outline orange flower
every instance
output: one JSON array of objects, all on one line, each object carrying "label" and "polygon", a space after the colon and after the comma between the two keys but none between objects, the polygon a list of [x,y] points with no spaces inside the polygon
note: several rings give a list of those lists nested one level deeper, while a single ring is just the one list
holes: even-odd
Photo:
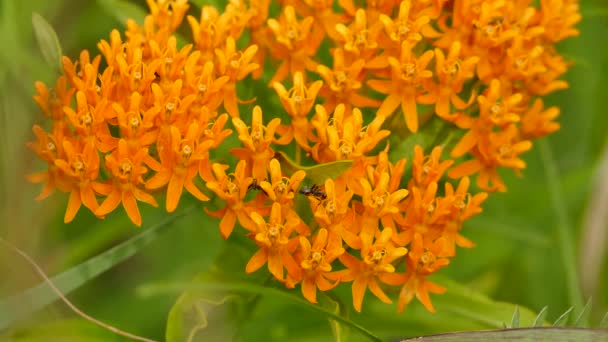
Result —
[{"label": "orange flower", "polygon": [[543,110],[543,101],[540,99],[536,99],[529,110],[522,115],[521,120],[521,134],[526,139],[538,138],[552,133],[560,129],[560,124],[554,121],[560,114],[559,108],[553,107]]},{"label": "orange flower", "polygon": [[270,161],[274,156],[274,152],[270,145],[273,143],[281,144],[286,142],[287,138],[279,139],[275,139],[275,132],[280,124],[280,118],[275,118],[270,121],[267,126],[263,126],[262,111],[260,106],[255,106],[253,110],[251,127],[248,127],[240,118],[233,118],[232,121],[239,135],[239,139],[246,148],[233,148],[230,152],[242,160],[247,160],[247,170],[250,170],[253,177],[258,180],[262,180],[266,179],[267,169]]},{"label": "orange flower", "polygon": [[151,107],[144,111],[142,109],[142,98],[140,94],[136,92],[131,95],[129,108],[126,112],[119,103],[115,103],[111,106],[117,116],[121,137],[126,140],[130,149],[136,150],[142,147],[147,147],[153,144],[156,140],[158,132],[153,130],[155,117],[158,113],[158,107]]},{"label": "orange flower", "polygon": [[[389,184],[390,178],[389,173],[384,171],[376,182],[370,184],[370,180],[364,178],[360,180],[363,191],[361,195],[362,203],[366,211],[362,215],[375,219],[376,223],[380,218],[384,228],[396,228],[393,219],[400,211],[398,205],[409,193],[407,189],[400,189],[392,191],[389,190]],[[362,228],[361,238],[364,239],[363,233],[366,231],[370,239],[374,234],[374,230],[369,231],[373,226],[367,225]]]},{"label": "orange flower", "polygon": [[[199,143],[204,145],[210,140],[210,149],[217,149],[225,139],[232,134],[232,129],[224,129],[229,117],[226,113],[223,114],[214,119],[211,118],[212,115],[206,107],[202,107],[199,120],[199,126],[202,130],[201,135],[201,139]],[[209,152],[204,152],[200,161],[199,168],[199,175],[206,181],[211,181],[213,178],[211,170],[211,164],[209,156]]]},{"label": "orange flower", "polygon": [[[329,118],[323,106],[319,105],[315,106],[316,112],[311,123],[317,133],[317,140],[311,151],[312,157],[318,162],[329,162],[339,160],[347,160],[351,159],[356,161],[364,159],[364,155],[376,147],[379,142],[391,134],[389,130],[380,130],[385,118],[379,117],[375,117],[373,121],[367,126],[363,126],[363,120],[361,111],[357,108],[353,109],[352,115],[347,117],[345,114],[345,104],[339,104],[335,109],[332,117]],[[362,163],[360,167],[363,171],[364,166]]]},{"label": "orange flower", "polygon": [[166,208],[167,212],[172,212],[177,208],[182,192],[184,188],[195,197],[201,201],[206,201],[210,199],[200,191],[193,182],[194,177],[199,173],[199,163],[207,158],[207,153],[214,141],[208,140],[202,143],[199,142],[201,131],[197,123],[193,122],[188,128],[186,135],[182,137],[179,131],[175,126],[171,126],[171,139],[167,141],[159,141],[158,146],[159,154],[161,163],[160,168],[153,168],[157,173],[146,182],[146,189],[157,189],[168,184],[166,200]]},{"label": "orange flower", "polygon": [[41,193],[34,199],[39,200],[43,200],[52,194],[57,187],[61,191],[66,192],[70,191],[67,180],[64,179],[64,175],[60,168],[56,166],[55,161],[59,159],[65,159],[65,153],[61,142],[65,140],[63,129],[59,130],[55,129],[53,134],[49,134],[43,130],[39,125],[33,125],[33,132],[37,140],[36,142],[28,142],[26,146],[36,153],[40,159],[47,163],[47,171],[32,174],[27,176],[28,181],[35,183],[45,183]]},{"label": "orange flower", "polygon": [[412,132],[417,132],[418,128],[417,97],[421,95],[420,87],[422,83],[427,81],[432,77],[433,73],[426,69],[433,56],[433,51],[429,50],[425,52],[418,58],[412,50],[414,46],[407,41],[404,41],[401,48],[401,53],[399,61],[393,57],[387,57],[391,68],[391,81],[379,80],[372,80],[368,81],[368,85],[373,89],[381,93],[388,95],[378,110],[377,116],[385,118],[389,116],[401,105],[402,110],[408,129]]},{"label": "orange flower", "polygon": [[211,181],[207,181],[206,186],[219,197],[226,202],[226,206],[218,211],[214,212],[210,212],[205,207],[205,212],[210,215],[221,219],[220,224],[220,232],[223,238],[227,239],[233,230],[238,217],[239,224],[249,230],[255,230],[255,224],[249,217],[251,209],[246,206],[243,200],[247,194],[248,188],[252,181],[252,177],[247,177],[245,172],[247,161],[241,160],[237,165],[234,173],[227,175],[225,171],[229,166],[215,163],[211,166],[216,177]]},{"label": "orange flower", "polygon": [[486,94],[478,96],[477,100],[479,104],[479,118],[472,118],[465,116],[461,116],[458,120],[457,124],[462,128],[470,128],[453,149],[451,153],[451,157],[459,157],[485,141],[487,136],[492,131],[492,127],[497,126],[503,129],[511,125],[520,121],[521,106],[518,106],[522,100],[522,94],[515,94],[508,97],[502,97],[501,83],[498,79],[494,79],[487,90]]},{"label": "orange flower", "polygon": [[295,140],[300,146],[306,150],[311,149],[308,145],[308,135],[310,134],[309,121],[307,117],[311,109],[315,102],[316,97],[323,83],[322,81],[315,81],[307,88],[304,82],[304,77],[302,73],[298,71],[293,78],[293,88],[288,92],[282,84],[274,81],[273,86],[279,97],[283,107],[291,117],[291,125],[293,129]]},{"label": "orange flower", "polygon": [[78,144],[75,146],[67,140],[63,140],[63,149],[65,152],[65,159],[56,159],[55,164],[63,173],[63,179],[69,186],[70,197],[64,218],[65,223],[71,222],[77,213],[82,204],[93,212],[95,212],[99,205],[95,196],[94,187],[99,174],[99,157],[97,152],[92,145],[79,141],[74,141]]},{"label": "orange flower", "polygon": [[[230,77],[227,75],[216,77],[214,69],[214,63],[210,61],[206,61],[202,68],[202,72],[198,70],[199,66],[195,64],[194,58],[191,63],[187,63],[184,67],[184,87],[189,90],[188,93],[197,94],[193,104],[201,108],[206,108],[210,111],[215,111],[222,102],[222,90],[226,84],[230,81]],[[197,52],[192,53],[192,56],[201,55]]]},{"label": "orange flower", "polygon": [[352,111],[352,107],[378,107],[381,102],[364,96],[357,93],[361,88],[364,75],[362,72],[365,65],[365,59],[358,59],[349,64],[345,64],[344,50],[340,48],[333,49],[333,69],[330,69],[324,65],[318,65],[316,71],[322,77],[325,82],[325,86],[321,89],[321,93],[325,98],[323,105],[328,112],[332,112],[339,103],[343,103],[346,107],[346,115],[349,116]]},{"label": "orange flower", "polygon": [[[302,260],[300,264],[302,271],[302,281],[301,290],[304,297],[309,301],[313,303],[317,303],[316,296],[317,287],[322,291],[327,291],[339,284],[339,280],[331,273],[332,267],[331,265],[334,260],[345,252],[341,245],[340,239],[328,239],[328,233],[327,229],[321,228],[313,239],[312,247],[307,238],[301,236],[299,240],[302,253]],[[328,279],[336,280],[332,283]]]},{"label": "orange flower", "polygon": [[297,20],[294,7],[290,6],[285,6],[278,21],[272,18],[268,20],[267,24],[274,35],[276,43],[270,45],[270,51],[276,59],[281,60],[281,64],[270,81],[271,86],[275,82],[280,82],[290,75],[295,75],[296,72],[305,72],[306,69],[311,70],[315,70],[316,64],[311,57],[315,55],[321,42],[318,36],[312,34],[313,17],[307,17],[300,21]]},{"label": "orange flower", "polygon": [[76,93],[77,112],[69,107],[64,107],[64,111],[76,133],[80,136],[80,138],[85,144],[89,144],[96,148],[102,152],[107,152],[115,148],[115,143],[111,138],[110,132],[107,124],[104,119],[104,113],[107,109],[107,102],[105,99],[101,101],[94,106],[88,104],[85,94],[80,91]]},{"label": "orange flower", "polygon": [[452,178],[459,178],[479,172],[477,180],[477,184],[481,189],[489,191],[506,191],[506,187],[497,172],[497,167],[507,167],[512,169],[517,172],[526,167],[526,163],[518,157],[520,154],[531,149],[532,143],[528,140],[520,140],[518,130],[515,126],[511,125],[504,131],[489,134],[486,141],[478,146],[474,153],[477,159],[466,161],[458,165],[449,171],[448,175]]},{"label": "orange flower", "polygon": [[436,99],[435,110],[438,116],[447,120],[453,120],[456,116],[451,114],[450,103],[459,110],[463,110],[471,104],[475,96],[473,92],[468,102],[462,101],[458,95],[463,89],[464,82],[474,77],[475,73],[475,66],[479,60],[479,56],[471,56],[465,59],[461,59],[461,43],[458,41],[452,43],[447,57],[441,49],[435,48],[436,74],[439,81],[434,92]]},{"label": "orange flower", "polygon": [[259,185],[273,202],[277,202],[287,208],[293,205],[294,197],[300,184],[306,175],[305,171],[301,170],[297,171],[290,177],[283,176],[280,164],[278,160],[273,158],[269,163],[270,177],[270,181],[261,181]]},{"label": "orange flower", "polygon": [[354,218],[351,208],[349,207],[353,192],[345,187],[344,183],[340,182],[336,184],[333,180],[328,178],[325,182],[323,190],[326,195],[325,199],[317,199],[311,196],[311,203],[315,220],[323,227],[329,230],[330,240],[339,237],[349,246],[357,249],[361,248],[361,242],[357,234],[357,228],[354,224]]},{"label": "orange flower", "polygon": [[226,110],[232,117],[239,117],[239,112],[237,102],[238,100],[236,92],[236,82],[245,78],[246,76],[260,67],[257,63],[251,63],[258,49],[257,45],[252,45],[243,51],[237,51],[236,47],[236,43],[233,37],[227,37],[225,49],[215,49],[216,61],[216,69],[219,76],[229,76],[229,80],[224,86],[222,92],[223,103]]},{"label": "orange flower", "polygon": [[[387,35],[395,49],[398,50],[403,41],[409,41],[414,44],[415,44],[422,39],[421,30],[429,23],[430,19],[427,15],[422,15],[415,17],[411,14],[412,0],[404,0],[406,1],[401,1],[397,18],[393,21],[387,14],[380,14],[379,20],[383,25]],[[391,46],[385,46],[385,48],[391,48]]]},{"label": "orange flower", "polygon": [[250,273],[254,272],[267,263],[269,270],[274,277],[280,281],[284,281],[284,267],[292,278],[300,279],[300,267],[293,258],[290,251],[294,249],[294,243],[300,242],[296,239],[291,240],[290,235],[296,227],[302,223],[299,217],[295,214],[283,217],[280,203],[274,202],[271,211],[269,219],[267,223],[262,216],[255,211],[250,214],[251,219],[255,224],[254,236],[256,244],[261,248],[251,257],[246,266],[246,272]]},{"label": "orange flower", "polygon": [[377,40],[381,32],[382,28],[381,23],[375,20],[371,20],[368,26],[368,19],[364,9],[357,9],[354,20],[348,27],[343,24],[336,24],[336,30],[341,38],[337,41],[341,44],[344,51],[348,53],[351,60],[363,59],[365,62],[365,68],[381,68],[386,66],[386,58],[378,56],[378,44]]},{"label": "orange flower", "polygon": [[393,232],[391,228],[385,228],[380,234],[373,244],[364,244],[361,250],[361,255],[362,261],[347,253],[342,254],[339,259],[348,269],[337,272],[342,282],[353,280],[352,288],[353,304],[356,311],[361,312],[362,304],[365,293],[368,287],[372,293],[382,301],[386,303],[392,303],[375,279],[394,272],[395,268],[391,263],[397,259],[407,254],[407,249],[403,247],[395,247],[391,241],[391,236]]},{"label": "orange flower", "polygon": [[103,216],[114,210],[121,202],[127,214],[133,223],[140,227],[142,219],[137,204],[137,200],[144,202],[156,207],[157,205],[154,197],[140,189],[139,186],[144,184],[143,176],[149,171],[143,164],[149,157],[147,147],[134,151],[128,149],[127,142],[123,139],[119,139],[118,148],[105,157],[105,168],[111,172],[113,178],[104,184],[97,183],[93,185],[96,192],[108,196],[103,202],[95,211],[96,216]]},{"label": "orange flower", "polygon": [[76,90],[76,89],[67,86],[67,79],[65,75],[61,75],[57,80],[55,87],[49,89],[42,82],[38,81],[35,82],[35,86],[37,93],[33,98],[40,107],[43,113],[52,120],[54,125],[59,122],[63,122],[64,114],[63,107],[71,105],[73,96]]},{"label": "orange flower", "polygon": [[412,178],[409,185],[411,187],[415,186],[424,189],[432,182],[439,182],[444,173],[454,162],[453,160],[445,160],[441,161],[442,148],[439,146],[434,147],[432,151],[429,155],[425,156],[423,148],[419,145],[416,145],[414,149],[414,155],[412,169]]}]

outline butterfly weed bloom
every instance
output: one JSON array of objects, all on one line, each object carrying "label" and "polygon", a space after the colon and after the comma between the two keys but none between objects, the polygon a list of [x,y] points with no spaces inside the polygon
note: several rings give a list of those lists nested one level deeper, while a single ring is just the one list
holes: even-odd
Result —
[{"label": "butterfly weed bloom", "polygon": [[[165,197],[165,209],[172,213],[184,200],[184,190],[198,201],[219,203],[219,210],[205,204],[204,213],[219,219],[219,232],[224,239],[241,229],[257,247],[243,268],[246,273],[261,272],[265,267],[274,279],[289,288],[300,287],[303,297],[316,304],[318,291],[329,291],[338,286],[350,286],[354,309],[363,311],[367,289],[385,304],[395,301],[400,312],[416,297],[429,311],[435,311],[430,295],[447,291],[428,277],[448,266],[460,248],[471,248],[475,244],[461,233],[468,219],[481,213],[489,192],[508,190],[498,171],[507,168],[520,174],[527,167],[521,156],[533,147],[534,140],[559,130],[559,108],[546,107],[542,97],[569,86],[561,77],[570,66],[554,45],[579,33],[575,27],[580,18],[578,0],[509,1],[497,0],[367,1],[229,1],[224,9],[202,5],[199,17],[187,16],[190,35],[177,37],[189,7],[187,0],[147,0],[151,12],[141,24],[128,19],[124,35],[117,30],[98,43],[99,55],[81,52],[76,61],[62,57],[63,72],[51,87],[36,81],[34,98],[49,123],[33,125],[35,140],[27,144],[47,169],[29,176],[30,181],[44,184],[38,199],[45,199],[56,190],[70,194],[64,220],[70,223],[82,205],[101,219],[121,205],[135,225],[142,224],[138,201],[157,206],[157,198]],[[243,90],[249,89],[252,99],[242,100]]]}]

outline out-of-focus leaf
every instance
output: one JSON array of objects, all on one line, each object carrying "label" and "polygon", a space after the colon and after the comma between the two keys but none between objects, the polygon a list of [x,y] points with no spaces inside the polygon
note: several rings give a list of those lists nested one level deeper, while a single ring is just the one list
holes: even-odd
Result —
[{"label": "out-of-focus leaf", "polygon": [[37,13],[32,13],[32,23],[37,42],[41,52],[46,62],[52,69],[58,73],[60,73],[62,69],[61,59],[62,55],[62,49],[56,33],[52,26],[40,15]]},{"label": "out-of-focus leaf", "polygon": [[592,304],[591,302],[591,298],[589,298],[587,302],[579,314],[574,324],[575,327],[584,327],[588,324],[589,316],[591,309]]},{"label": "out-of-focus leaf", "polygon": [[456,333],[450,333],[433,336],[418,337],[413,339],[402,340],[402,342],[411,341],[435,341],[439,342],[458,341],[605,341],[608,337],[608,331],[599,329],[561,328],[550,327],[544,328],[537,327],[531,328],[512,329],[493,331],[480,331]]},{"label": "out-of-focus leaf", "polygon": [[601,321],[600,322],[599,327],[603,329],[608,329],[608,311],[603,317]]},{"label": "out-of-focus leaf", "polygon": [[364,327],[349,319],[341,316],[328,309],[318,305],[312,304],[292,293],[272,287],[267,287],[251,283],[242,282],[238,283],[234,282],[210,282],[190,283],[152,284],[142,286],[138,289],[138,293],[142,296],[147,296],[165,294],[170,294],[183,291],[202,291],[228,293],[252,293],[264,296],[279,297],[299,306],[304,309],[315,311],[350,327],[360,332],[373,341],[382,341],[379,337]]},{"label": "out-of-focus leaf", "polygon": [[574,307],[571,307],[559,317],[557,319],[554,323],[553,325],[556,326],[563,326],[567,323],[570,313],[573,311]]},{"label": "out-of-focus leaf", "polygon": [[[167,322],[166,337],[166,341],[170,342],[193,341],[233,340],[235,329],[228,315],[228,307],[230,303],[237,299],[237,295],[228,295],[225,293],[194,290],[189,290],[181,294],[176,302],[170,310]],[[197,283],[205,280],[206,276],[200,275],[192,282]]]},{"label": "out-of-focus leaf", "polygon": [[520,317],[519,308],[516,304],[515,309],[509,328],[519,328],[520,324]]},{"label": "out-of-focus leaf", "polygon": [[[194,207],[190,207],[181,213],[169,216],[163,221],[147,229],[140,234],[102,253],[51,278],[53,283],[63,294],[67,294],[132,256],[145,246],[154,240],[170,226],[172,222],[190,212]],[[58,299],[56,295],[45,282],[16,295],[0,300],[0,330],[9,326],[14,322],[47,305]]]},{"label": "out-of-focus leaf", "polygon": [[449,312],[463,316],[483,324],[490,328],[501,328],[503,322],[507,322],[509,317],[521,322],[532,322],[536,316],[531,310],[517,305],[517,317],[513,314],[516,309],[516,305],[508,303],[494,301],[489,298],[453,281],[443,278],[436,278],[438,284],[446,287],[447,291],[445,294],[436,296],[432,298],[438,312]]},{"label": "out-of-focus leaf", "polygon": [[73,320],[62,320],[15,329],[10,330],[7,335],[0,335],[0,340],[4,341],[19,342],[41,342],[50,341],[75,342],[92,342],[123,341],[126,339],[111,332],[82,319],[75,319]]},{"label": "out-of-focus leaf", "polygon": [[[346,311],[343,304],[339,299],[331,296],[331,293],[321,292],[318,295],[319,305],[326,307],[337,315],[346,316]],[[336,342],[347,341],[347,331],[343,325],[333,319],[328,319]]]},{"label": "out-of-focus leaf", "polygon": [[103,8],[107,13],[113,17],[122,24],[126,24],[127,19],[132,19],[141,24],[143,21],[147,12],[145,10],[134,3],[129,1],[119,0],[97,0],[97,2],[101,8]]},{"label": "out-of-focus leaf", "polygon": [[283,152],[277,152],[275,156],[281,164],[281,168],[289,173],[293,173],[299,170],[304,170],[306,173],[306,177],[316,184],[324,184],[325,180],[329,178],[334,179],[338,177],[352,166],[352,160],[344,160],[320,164],[308,167],[297,164],[296,162],[292,160]]},{"label": "out-of-focus leaf", "polygon": [[548,312],[548,306],[544,306],[546,307],[543,307],[535,319],[532,326],[535,327],[539,327],[543,326],[544,323]]}]

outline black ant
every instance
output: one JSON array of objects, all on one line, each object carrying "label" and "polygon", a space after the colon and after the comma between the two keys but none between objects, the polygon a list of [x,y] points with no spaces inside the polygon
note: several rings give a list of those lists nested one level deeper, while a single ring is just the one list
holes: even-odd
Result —
[{"label": "black ant", "polygon": [[306,186],[304,186],[298,192],[306,196],[312,196],[316,198],[318,200],[324,200],[327,198],[327,194],[323,191],[322,191],[320,186],[314,184],[310,187]]},{"label": "black ant", "polygon": [[255,190],[260,191],[261,191],[266,195],[267,195],[266,191],[261,187],[257,180],[257,179],[254,178],[251,184],[248,186],[247,191]]}]

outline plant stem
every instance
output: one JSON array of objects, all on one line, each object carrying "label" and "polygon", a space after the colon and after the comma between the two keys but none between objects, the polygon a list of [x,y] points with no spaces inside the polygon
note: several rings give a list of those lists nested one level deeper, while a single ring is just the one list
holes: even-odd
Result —
[{"label": "plant stem", "polygon": [[583,310],[584,302],[579,282],[576,266],[576,255],[573,247],[574,243],[571,231],[571,223],[563,196],[558,177],[558,171],[552,153],[551,148],[546,139],[541,139],[539,143],[540,154],[544,165],[545,174],[548,190],[550,194],[552,206],[555,216],[555,231],[557,238],[558,245],[564,268],[569,301],[576,311]]}]

